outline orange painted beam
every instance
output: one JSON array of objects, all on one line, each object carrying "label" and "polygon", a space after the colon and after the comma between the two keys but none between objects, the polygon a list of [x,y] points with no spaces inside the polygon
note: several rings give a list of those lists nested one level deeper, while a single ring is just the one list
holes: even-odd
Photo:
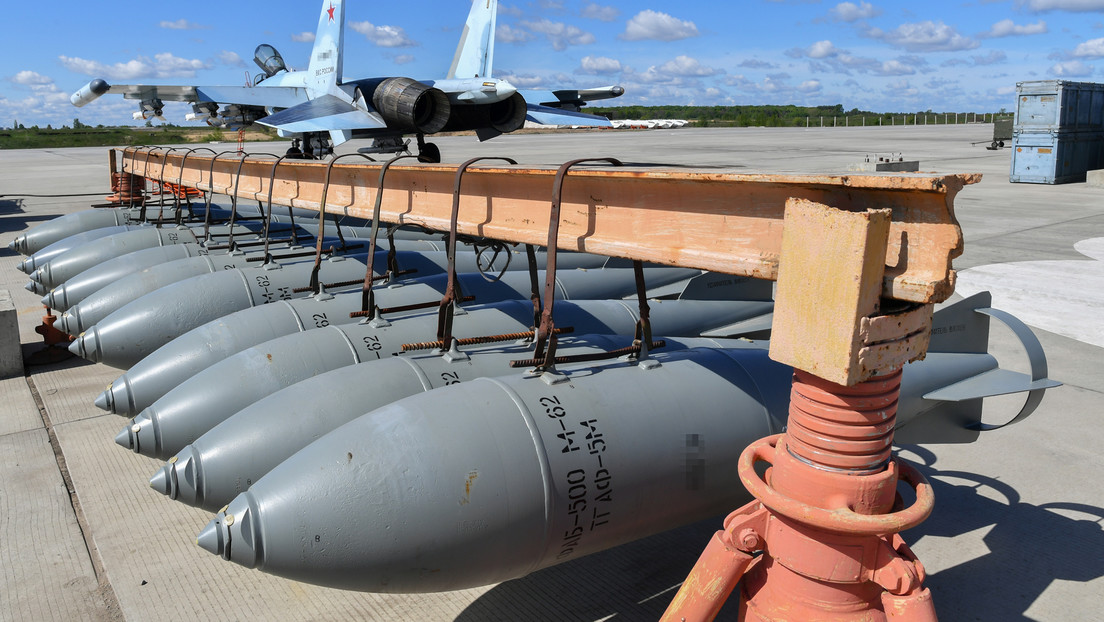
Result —
[{"label": "orange painted beam", "polygon": [[[942,301],[953,292],[955,276],[950,261],[962,252],[962,235],[953,210],[954,197],[965,185],[978,182],[980,175],[884,174],[742,174],[709,170],[595,167],[573,168],[564,184],[559,248],[776,280],[781,248],[784,208],[790,198],[804,199],[848,211],[884,208],[892,211],[882,296],[925,304]],[[476,166],[463,177],[458,232],[514,242],[546,244],[555,167]],[[118,156],[123,171],[219,193],[237,195],[240,200],[267,200],[274,159],[261,157],[221,156],[213,161],[209,154],[128,148]],[[382,221],[409,224],[448,231],[456,165],[397,164],[389,170],[383,192]],[[380,165],[348,159],[333,165],[325,212],[369,218],[374,204]],[[328,163],[284,160],[276,168],[271,197],[275,204],[319,210]]]}]

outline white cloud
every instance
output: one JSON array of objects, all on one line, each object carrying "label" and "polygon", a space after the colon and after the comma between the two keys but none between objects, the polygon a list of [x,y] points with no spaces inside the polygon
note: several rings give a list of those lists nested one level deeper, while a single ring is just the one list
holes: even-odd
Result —
[{"label": "white cloud", "polygon": [[167,29],[180,30],[190,30],[207,29],[211,27],[190,22],[186,19],[182,18],[175,21],[170,21],[164,20],[159,22],[159,27]]},{"label": "white cloud", "polygon": [[528,31],[516,28],[512,28],[506,24],[499,24],[496,29],[496,41],[504,43],[522,43],[534,39],[535,35]]},{"label": "white cloud", "polygon": [[1048,28],[1046,22],[1041,20],[1033,24],[1017,25],[1010,19],[1004,19],[993,24],[989,31],[978,35],[982,37],[995,38],[1011,36],[1041,34],[1048,32]]},{"label": "white cloud", "polygon": [[822,86],[820,81],[814,79],[802,82],[797,88],[797,90],[803,93],[812,93],[822,91]]},{"label": "white cloud", "polygon": [[611,58],[598,56],[598,57],[588,55],[582,59],[580,67],[577,71],[581,73],[593,75],[606,75],[619,73],[623,70],[620,61]]},{"label": "white cloud", "polygon": [[748,59],[739,63],[739,67],[745,67],[755,69],[771,69],[778,68],[776,64],[770,62],[757,59]]},{"label": "white cloud", "polygon": [[62,65],[75,73],[115,80],[128,80],[148,78],[195,77],[196,71],[211,67],[206,63],[197,59],[183,59],[168,53],[155,54],[153,61],[143,55],[124,63],[122,62],[109,65],[96,61],[76,57],[58,56]]},{"label": "white cloud", "polygon": [[715,75],[723,73],[723,70],[712,68],[701,64],[697,59],[684,55],[680,55],[675,58],[654,69],[662,74],[672,76],[686,76],[703,77]]},{"label": "white cloud", "polygon": [[699,36],[699,32],[695,24],[690,21],[681,20],[665,13],[648,10],[639,13],[629,20],[625,32],[619,37],[625,40],[649,40],[672,41]]},{"label": "white cloud", "polygon": [[823,40],[815,43],[808,47],[805,52],[808,57],[817,59],[835,56],[840,52],[829,40]]},{"label": "white cloud", "polygon": [[229,51],[221,51],[218,56],[219,61],[225,65],[241,67],[245,67],[247,65],[240,56],[240,55],[235,52]]},{"label": "white cloud", "polygon": [[836,20],[849,23],[864,19],[868,19],[881,14],[882,10],[867,2],[861,2],[857,5],[851,2],[842,2],[829,11],[829,14]]},{"label": "white cloud", "polygon": [[1021,0],[1017,3],[1021,6],[1025,6],[1030,10],[1036,12],[1041,12],[1059,10],[1075,12],[1087,12],[1104,10],[1104,0]]},{"label": "white cloud", "polygon": [[1058,63],[1049,68],[1048,72],[1053,75],[1060,78],[1075,77],[1087,77],[1092,75],[1093,71],[1092,67],[1079,60],[1074,60]]},{"label": "white cloud", "polygon": [[554,22],[543,18],[538,21],[522,21],[521,24],[532,31],[546,35],[556,51],[564,51],[568,46],[577,45],[586,45],[595,43],[596,39],[592,33],[584,31],[577,27],[560,22]]},{"label": "white cloud", "polygon": [[582,9],[580,15],[585,18],[594,19],[605,22],[611,22],[616,20],[620,14],[620,10],[612,6],[605,6],[592,2],[587,2]]},{"label": "white cloud", "polygon": [[418,45],[407,36],[403,28],[396,26],[377,26],[367,21],[357,22],[349,22],[349,27],[363,35],[374,44],[381,47],[410,47]]},{"label": "white cloud", "polygon": [[1073,57],[1084,58],[1100,58],[1104,57],[1104,38],[1098,38],[1079,43],[1072,52]]},{"label": "white cloud", "polygon": [[316,36],[314,32],[305,31],[300,33],[291,35],[292,41],[299,42],[314,42]]},{"label": "white cloud", "polygon": [[930,21],[903,24],[891,31],[886,31],[876,28],[868,29],[864,34],[871,38],[881,40],[891,45],[915,52],[957,51],[973,49],[980,45],[976,40],[961,35],[952,27],[947,25],[941,21],[934,22]]},{"label": "white cloud", "polygon": [[500,4],[498,10],[498,15],[501,16],[505,15],[515,17],[521,17],[523,13],[522,13],[521,9],[515,6],[509,5]]},{"label": "white cloud", "polygon": [[24,70],[17,73],[9,79],[13,83],[31,86],[49,85],[54,83],[53,79],[33,71]]},{"label": "white cloud", "polygon": [[412,55],[405,54],[401,55],[397,55],[392,59],[394,63],[400,65],[412,63],[417,59]]}]

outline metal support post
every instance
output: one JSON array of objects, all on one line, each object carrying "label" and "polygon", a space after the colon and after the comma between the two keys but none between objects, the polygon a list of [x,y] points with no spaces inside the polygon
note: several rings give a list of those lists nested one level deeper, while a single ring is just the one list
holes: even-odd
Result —
[{"label": "metal support post", "polygon": [[[710,621],[742,578],[739,611],[742,620],[904,621],[929,622],[936,619],[930,593],[923,585],[924,569],[898,534],[921,523],[931,512],[935,500],[930,486],[919,472],[891,456],[902,364],[925,354],[931,322],[931,305],[899,305],[881,298],[876,284],[883,277],[890,211],[846,212],[800,199],[787,202],[770,357],[795,367],[787,432],[752,443],[740,456],[740,480],[756,500],[731,514],[706,548],[664,616],[667,621]],[[915,502],[905,509],[896,488],[901,481],[915,489]],[[755,468],[759,461],[771,465],[762,478]]]}]

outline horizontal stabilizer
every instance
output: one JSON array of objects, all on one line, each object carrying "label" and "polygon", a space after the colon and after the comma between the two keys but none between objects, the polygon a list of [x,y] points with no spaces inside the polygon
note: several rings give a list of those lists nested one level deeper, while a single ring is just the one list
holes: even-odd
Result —
[{"label": "horizontal stabilizer", "polygon": [[573,112],[550,107],[533,104],[528,104],[526,117],[527,121],[548,125],[569,125],[603,127],[612,127],[611,122],[605,117],[578,112]]},{"label": "horizontal stabilizer", "polygon": [[332,95],[325,95],[268,116],[257,122],[283,131],[293,133],[320,132],[365,129],[386,128],[386,123],[377,115],[355,106]]}]

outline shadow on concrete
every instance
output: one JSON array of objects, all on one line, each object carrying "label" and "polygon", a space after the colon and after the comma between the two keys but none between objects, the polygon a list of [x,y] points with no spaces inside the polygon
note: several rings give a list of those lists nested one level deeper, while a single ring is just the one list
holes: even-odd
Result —
[{"label": "shadow on concrete", "polygon": [[[1054,502],[1036,505],[1022,501],[1018,492],[998,479],[973,473],[935,469],[935,455],[920,446],[902,446],[906,459],[918,467],[933,484],[938,509],[920,526],[903,534],[914,545],[926,537],[962,539],[962,555],[968,559],[926,577],[941,619],[1028,621],[1027,609],[1056,581],[1088,582],[1104,575],[1104,508],[1073,502]],[[499,584],[479,598],[455,619],[465,622],[526,619],[540,622],[604,619],[626,621],[659,619],[713,532],[721,526],[723,517],[716,517]],[[736,600],[732,597],[717,619],[736,619]]]},{"label": "shadow on concrete", "polygon": [[[472,603],[455,619],[459,622],[480,622],[496,620],[524,620],[536,622],[557,622],[577,620],[656,621],[660,618],[710,538],[722,526],[723,516],[718,516],[533,573],[522,578],[502,583],[484,594]],[[736,620],[736,602],[732,598],[717,620]]]},{"label": "shadow on concrete", "polygon": [[[972,551],[988,548],[987,552],[928,576],[926,584],[932,591],[940,619],[1024,621],[1037,619],[1027,615],[1027,610],[1054,581],[1088,582],[1104,575],[1104,508],[1073,502],[1054,502],[1035,505],[1022,501],[1017,491],[998,479],[969,472],[943,471],[934,468],[935,456],[922,447],[905,445],[906,452],[919,457],[923,464],[917,464],[909,454],[904,457],[920,469],[932,484],[936,499],[936,510],[923,524],[903,534],[908,542],[918,546],[924,537],[962,538],[963,557],[969,557]],[[965,535],[977,531],[976,537]]]},{"label": "shadow on concrete", "polygon": [[[58,214],[26,214],[24,207],[24,199],[0,199],[0,234],[15,231],[21,231],[27,228],[28,223],[51,220]],[[0,256],[8,256],[17,254],[5,246],[0,247]]]}]

